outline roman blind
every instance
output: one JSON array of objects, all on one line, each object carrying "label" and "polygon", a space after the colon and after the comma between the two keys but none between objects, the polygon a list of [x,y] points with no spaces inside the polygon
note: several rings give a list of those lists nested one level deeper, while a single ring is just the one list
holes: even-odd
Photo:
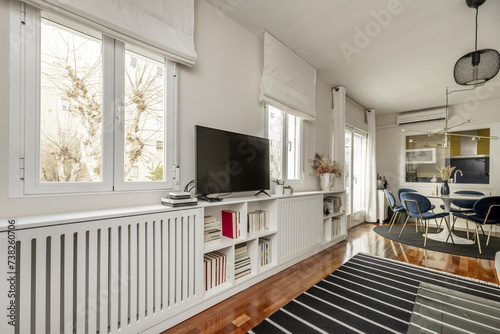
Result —
[{"label": "roman blind", "polygon": [[194,66],[197,56],[194,47],[194,0],[77,0],[24,0],[29,4],[56,14],[60,14],[72,19],[90,26],[114,38],[141,46],[160,53],[174,61],[190,66]]},{"label": "roman blind", "polygon": [[309,121],[314,121],[316,116],[315,103],[316,69],[310,65],[281,42],[267,32],[264,32],[264,65],[262,77],[261,92],[261,101],[269,104],[277,108]]}]

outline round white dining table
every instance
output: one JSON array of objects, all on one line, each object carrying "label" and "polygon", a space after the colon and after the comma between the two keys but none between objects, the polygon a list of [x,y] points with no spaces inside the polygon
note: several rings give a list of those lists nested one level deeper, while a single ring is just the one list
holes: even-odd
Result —
[{"label": "round white dining table", "polygon": [[[450,227],[452,220],[451,207],[451,203],[455,200],[477,200],[482,198],[486,196],[478,195],[457,194],[443,195],[435,195],[421,194],[429,198],[440,199],[443,201],[445,212],[449,213],[448,221]],[[449,234],[453,237],[453,242],[457,244],[474,244],[474,241],[466,238],[457,237],[451,230],[450,233],[444,229],[438,233],[429,233],[427,237],[432,240],[444,242],[451,242],[451,238],[449,238]]]}]

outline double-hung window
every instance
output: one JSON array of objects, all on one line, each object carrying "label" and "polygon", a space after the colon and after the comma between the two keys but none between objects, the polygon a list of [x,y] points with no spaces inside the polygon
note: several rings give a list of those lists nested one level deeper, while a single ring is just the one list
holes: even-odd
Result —
[{"label": "double-hung window", "polygon": [[157,54],[110,37],[86,26],[27,5],[19,21],[11,24],[11,51],[13,86],[11,93],[11,129],[18,129],[10,146],[10,177],[9,192],[11,197],[38,194],[104,192],[131,190],[164,189],[174,188],[176,173],[176,136],[174,127],[176,98],[176,64]]},{"label": "double-hung window", "polygon": [[302,119],[298,117],[266,104],[267,113],[268,137],[270,144],[270,167],[271,179],[281,179],[289,181],[297,181],[302,179]]}]

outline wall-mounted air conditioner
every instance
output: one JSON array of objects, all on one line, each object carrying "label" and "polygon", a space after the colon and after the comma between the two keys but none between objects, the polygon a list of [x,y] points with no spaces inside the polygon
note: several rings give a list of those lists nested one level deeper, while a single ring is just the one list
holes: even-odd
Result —
[{"label": "wall-mounted air conditioner", "polygon": [[397,116],[397,125],[401,125],[424,122],[440,120],[444,120],[446,117],[446,108],[438,108],[440,109],[435,109],[416,112],[410,112],[402,114]]}]

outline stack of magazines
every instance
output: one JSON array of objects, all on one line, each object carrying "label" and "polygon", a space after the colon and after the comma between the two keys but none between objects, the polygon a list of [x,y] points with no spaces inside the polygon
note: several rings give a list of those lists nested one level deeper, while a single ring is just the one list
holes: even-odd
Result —
[{"label": "stack of magazines", "polygon": [[167,198],[162,198],[161,201],[162,204],[171,207],[179,207],[197,205],[198,201],[197,198],[192,198],[189,192],[170,192]]}]

